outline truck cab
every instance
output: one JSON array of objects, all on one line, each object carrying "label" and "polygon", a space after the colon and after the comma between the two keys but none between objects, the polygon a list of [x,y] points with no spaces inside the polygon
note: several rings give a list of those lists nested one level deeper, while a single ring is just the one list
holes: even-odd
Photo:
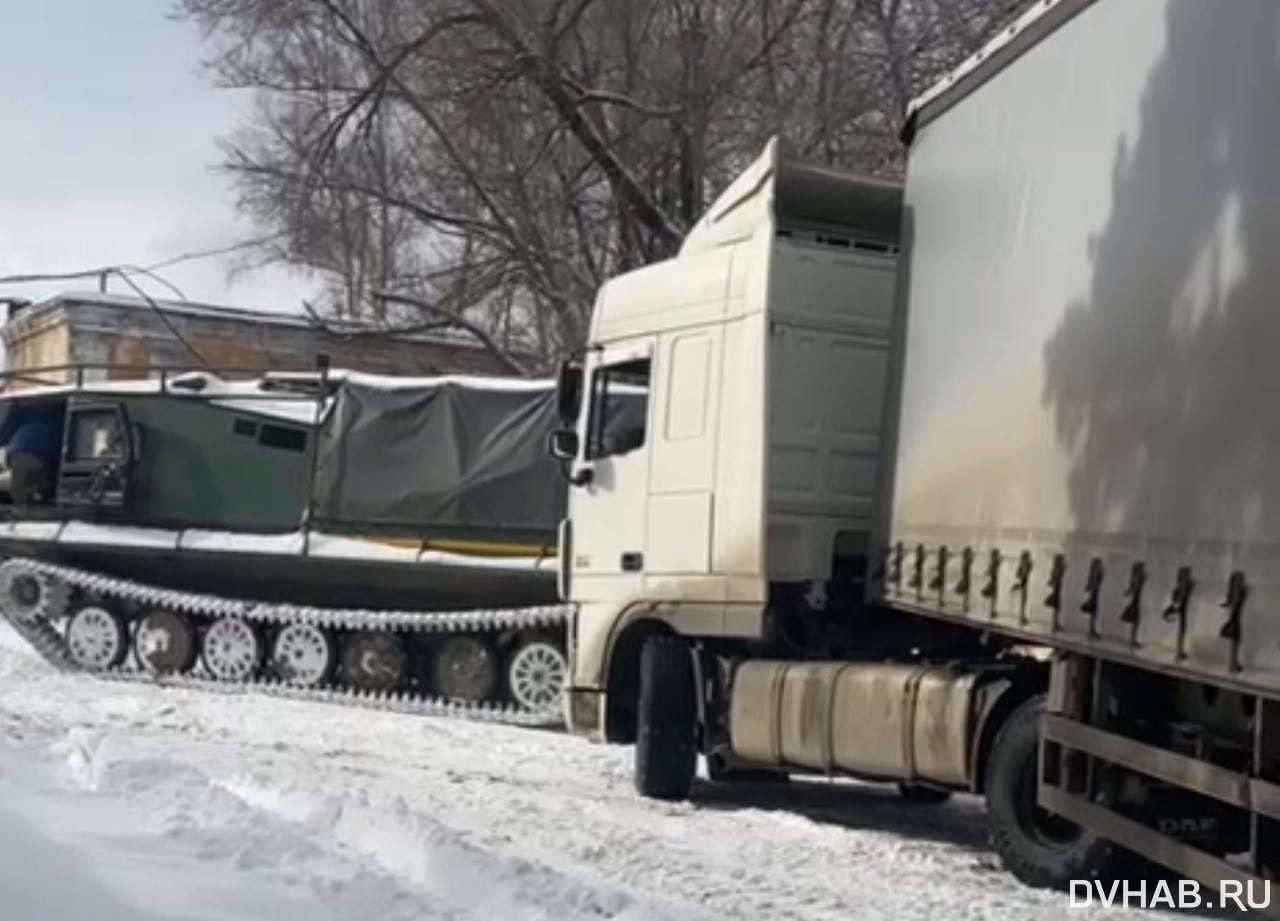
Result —
[{"label": "truck cab", "polygon": [[568,717],[574,731],[599,739],[633,739],[640,649],[651,634],[670,633],[731,643],[760,643],[777,625],[769,612],[797,606],[822,610],[833,593],[860,593],[876,521],[882,467],[883,423],[891,360],[902,189],[896,184],[842,174],[790,161],[775,139],[693,227],[676,258],[610,280],[598,295],[585,354],[562,378],[564,425],[553,445],[571,480],[568,527],[560,544],[563,591],[576,607]]}]

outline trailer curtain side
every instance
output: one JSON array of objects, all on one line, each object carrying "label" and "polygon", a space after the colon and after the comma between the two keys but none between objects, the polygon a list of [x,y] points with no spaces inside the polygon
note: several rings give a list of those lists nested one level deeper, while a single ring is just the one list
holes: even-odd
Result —
[{"label": "trailer curtain side", "polygon": [[1280,416],[1277,412],[1280,273],[1280,6],[1271,0],[1095,0],[1010,59],[1006,55],[923,108],[910,154],[906,197],[905,358],[886,571],[888,595],[898,603],[1201,674],[1219,682],[1274,689],[1280,679]]}]

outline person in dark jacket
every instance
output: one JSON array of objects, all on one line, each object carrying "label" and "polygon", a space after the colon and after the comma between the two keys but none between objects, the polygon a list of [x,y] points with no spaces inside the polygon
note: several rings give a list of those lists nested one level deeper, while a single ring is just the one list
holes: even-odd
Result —
[{"label": "person in dark jacket", "polygon": [[25,421],[18,426],[6,445],[6,459],[10,472],[10,489],[13,501],[17,505],[43,504],[51,500],[61,452],[62,426],[57,417],[43,416]]}]

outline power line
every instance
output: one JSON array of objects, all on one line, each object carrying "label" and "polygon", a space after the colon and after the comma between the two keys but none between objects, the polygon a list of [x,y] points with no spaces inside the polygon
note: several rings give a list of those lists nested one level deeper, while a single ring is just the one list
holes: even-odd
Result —
[{"label": "power line", "polygon": [[61,273],[37,273],[0,276],[0,285],[41,283],[45,282],[78,280],[89,278],[98,278],[114,271],[114,267],[109,266],[90,270],[83,270]]},{"label": "power line", "polygon": [[253,239],[230,244],[220,247],[184,253],[147,266],[139,271],[156,271],[189,261],[194,261],[233,253],[262,246],[286,236],[286,232],[283,231]]},{"label": "power line", "polygon": [[102,277],[123,272],[150,277],[179,294],[180,299],[186,300],[179,290],[169,282],[154,274],[160,270],[187,262],[207,259],[261,246],[285,235],[281,232],[265,236],[209,249],[188,252],[173,256],[145,266],[116,264],[96,268],[57,273],[29,273],[0,276],[0,285],[41,283],[56,281],[68,281]]},{"label": "power line", "polygon": [[119,272],[142,275],[165,287],[180,301],[188,301],[186,294],[175,284],[148,268],[131,266],[120,266],[118,271],[111,274],[119,274]]},{"label": "power line", "polygon": [[123,282],[154,311],[174,338],[204,369],[213,370],[212,366],[183,334],[169,316],[167,311],[139,285],[134,280],[132,276],[140,275],[166,287],[183,303],[189,300],[181,289],[159,274],[159,270],[180,264],[224,255],[262,245],[283,235],[278,233],[263,237],[215,248],[183,253],[146,266],[128,265],[110,265],[97,268],[57,273],[29,273],[0,276],[0,285],[44,283],[58,281],[70,281],[94,278],[102,280],[105,288],[105,279],[110,276],[116,276]]},{"label": "power line", "polygon": [[127,272],[117,269],[112,269],[110,273],[115,274],[139,296],[144,300],[163,322],[173,336],[194,359],[206,370],[212,371],[216,370],[180,331],[164,309],[133,280]]}]

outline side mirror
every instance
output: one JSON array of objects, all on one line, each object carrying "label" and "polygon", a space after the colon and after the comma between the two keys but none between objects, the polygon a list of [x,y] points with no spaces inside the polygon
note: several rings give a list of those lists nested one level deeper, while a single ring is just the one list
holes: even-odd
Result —
[{"label": "side mirror", "polygon": [[549,454],[554,458],[563,462],[571,462],[577,457],[579,446],[579,441],[576,431],[569,429],[558,429],[550,433],[548,437],[547,448]]},{"label": "side mirror", "polygon": [[580,445],[576,431],[569,429],[557,429],[548,435],[547,449],[549,454],[561,463],[561,473],[569,484],[576,487],[587,485],[592,482],[594,474],[590,467],[583,467],[575,473],[571,473],[572,462],[576,459]]},{"label": "side mirror", "polygon": [[583,368],[581,358],[574,356],[561,362],[557,378],[557,414],[562,425],[570,427],[576,422],[581,404],[583,385]]}]

